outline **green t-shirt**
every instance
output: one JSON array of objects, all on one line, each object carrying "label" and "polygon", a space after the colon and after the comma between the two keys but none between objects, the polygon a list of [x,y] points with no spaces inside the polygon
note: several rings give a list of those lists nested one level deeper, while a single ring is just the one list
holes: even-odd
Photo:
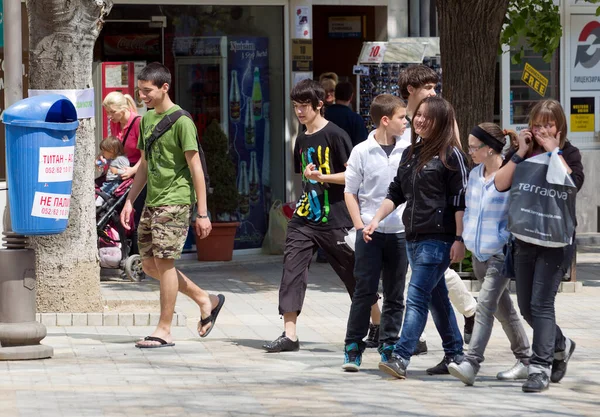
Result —
[{"label": "green t-shirt", "polygon": [[[196,201],[192,178],[184,152],[189,151],[198,151],[196,136],[197,132],[194,122],[189,118],[182,115],[170,129],[154,142],[148,162],[146,206],[152,207],[173,205],[192,204]],[[138,149],[145,150],[145,144],[156,126],[164,116],[179,110],[181,106],[175,105],[164,113],[158,114],[153,110],[148,111],[143,117],[140,124],[140,134],[138,144]]]}]

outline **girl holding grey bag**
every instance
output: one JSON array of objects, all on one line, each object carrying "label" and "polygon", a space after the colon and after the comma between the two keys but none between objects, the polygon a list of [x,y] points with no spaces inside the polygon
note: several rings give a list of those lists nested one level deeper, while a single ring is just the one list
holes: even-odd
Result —
[{"label": "girl holding grey bag", "polygon": [[[521,314],[533,329],[532,357],[530,362],[528,379],[522,386],[523,392],[539,392],[548,389],[550,381],[557,383],[563,378],[566,372],[567,364],[575,349],[575,342],[564,336],[556,321],[554,304],[559,285],[570,263],[573,251],[572,245],[553,247],[530,243],[516,238],[514,244],[514,264],[518,303]],[[578,191],[585,182],[580,151],[566,139],[567,126],[565,114],[558,101],[550,99],[538,102],[530,112],[528,129],[523,129],[518,135],[518,143],[512,145],[517,148],[508,153],[505,166],[498,171],[495,178],[496,188],[500,191],[505,191],[511,188],[517,165],[525,160],[548,152],[557,155]],[[514,213],[513,199],[509,205],[509,214],[517,217],[520,213]],[[537,199],[552,198],[538,192]]]}]

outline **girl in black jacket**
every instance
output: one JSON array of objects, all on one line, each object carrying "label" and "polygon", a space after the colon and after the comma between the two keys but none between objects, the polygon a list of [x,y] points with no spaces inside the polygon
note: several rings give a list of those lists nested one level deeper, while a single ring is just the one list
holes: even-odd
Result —
[{"label": "girl in black jacket", "polygon": [[[560,283],[571,262],[573,251],[573,246],[554,248],[542,246],[515,239],[514,250],[514,264],[518,303],[521,314],[533,329],[533,353],[529,367],[529,377],[522,387],[523,392],[539,392],[548,388],[550,382],[559,382],[566,373],[567,363],[576,347],[575,342],[564,336],[560,328],[556,325],[555,308],[555,297]],[[584,175],[580,151],[566,139],[567,126],[565,114],[559,102],[551,99],[538,102],[531,111],[529,118],[529,128],[521,131],[518,138],[518,144],[513,144],[517,149],[507,154],[507,164],[499,170],[495,178],[496,189],[504,191],[511,187],[516,165],[525,159],[546,152],[551,152],[558,148],[562,151],[561,159],[579,191],[584,181]]]},{"label": "girl in black jacket", "polygon": [[408,363],[427,321],[428,307],[431,306],[432,316],[443,342],[445,357],[437,367],[444,368],[452,361],[462,362],[463,342],[449,298],[444,276],[444,272],[451,262],[459,262],[464,258],[465,250],[462,234],[462,218],[465,206],[465,193],[468,177],[467,161],[463,151],[455,146],[455,117],[453,107],[445,100],[438,97],[427,97],[418,105],[412,121],[412,145],[404,151],[396,176],[390,185],[388,195],[376,213],[372,221],[363,231],[363,238],[368,242],[373,231],[377,229],[378,223],[399,205],[406,202],[403,218],[406,230],[407,252],[412,272],[407,298],[405,318],[400,338],[388,360],[379,364],[379,369],[398,378],[405,378]]}]

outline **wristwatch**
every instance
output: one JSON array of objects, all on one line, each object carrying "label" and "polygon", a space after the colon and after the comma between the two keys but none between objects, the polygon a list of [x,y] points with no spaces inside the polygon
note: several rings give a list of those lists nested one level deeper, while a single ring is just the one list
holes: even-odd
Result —
[{"label": "wristwatch", "polygon": [[518,164],[524,161],[524,158],[519,155],[516,153],[511,157],[510,161],[511,161],[516,164]]},{"label": "wristwatch", "polygon": [[454,239],[456,241],[460,242],[464,244],[464,240],[462,236],[456,235]]},{"label": "wristwatch", "polygon": [[208,218],[208,215],[201,215],[198,213],[196,213],[197,218],[203,219],[204,218]]}]

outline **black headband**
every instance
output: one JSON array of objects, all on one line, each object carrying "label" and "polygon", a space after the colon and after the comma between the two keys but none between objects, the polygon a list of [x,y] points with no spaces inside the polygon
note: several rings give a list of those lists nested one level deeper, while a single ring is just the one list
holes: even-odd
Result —
[{"label": "black headband", "polygon": [[504,144],[479,126],[475,126],[472,130],[470,134],[475,137],[498,153],[501,153],[504,147]]}]

